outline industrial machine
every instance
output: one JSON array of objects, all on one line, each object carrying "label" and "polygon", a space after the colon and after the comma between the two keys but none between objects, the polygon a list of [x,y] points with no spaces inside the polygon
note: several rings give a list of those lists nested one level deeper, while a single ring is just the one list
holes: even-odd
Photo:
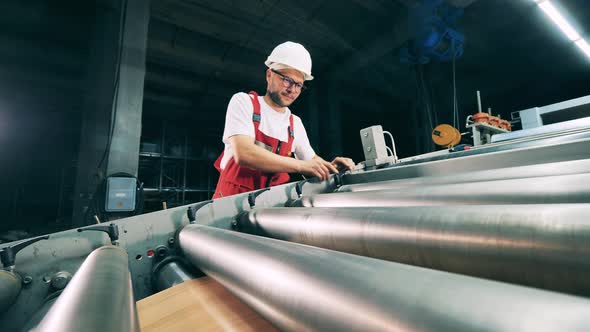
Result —
[{"label": "industrial machine", "polygon": [[461,135],[459,131],[455,128],[447,124],[441,124],[434,128],[432,134],[432,138],[435,144],[439,146],[444,147],[451,148],[457,145],[461,140]]},{"label": "industrial machine", "polygon": [[0,330],[5,331],[129,331],[140,330],[134,302],[205,273],[280,330],[297,331],[585,331],[590,325],[590,224],[590,124],[572,129],[519,136],[519,131],[491,136],[492,143],[470,149],[398,159],[385,153],[380,127],[360,132],[364,148],[371,146],[369,166],[322,182],[312,179],[161,211],[3,245],[1,255],[4,270],[0,271]]},{"label": "industrial machine", "polygon": [[455,7],[441,0],[428,0],[419,2],[408,8],[408,28],[412,37],[405,46],[400,49],[400,60],[402,63],[417,64],[424,64],[433,61],[439,62],[450,61],[463,55],[464,34],[457,29],[457,21],[463,14],[463,9]]}]

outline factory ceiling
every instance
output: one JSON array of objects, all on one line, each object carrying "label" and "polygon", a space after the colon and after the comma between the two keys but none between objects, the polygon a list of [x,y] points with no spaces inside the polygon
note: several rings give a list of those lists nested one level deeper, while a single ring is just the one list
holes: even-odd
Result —
[{"label": "factory ceiling", "polygon": [[[339,88],[351,109],[389,111],[396,102],[415,99],[416,85],[412,67],[399,61],[399,49],[410,37],[407,31],[407,8],[417,2],[410,0],[396,1],[374,0],[337,1],[331,0],[310,2],[278,0],[245,1],[217,0],[152,0],[149,33],[145,90],[145,106],[147,113],[172,109],[192,113],[218,111],[223,113],[227,101],[234,92],[252,89],[264,90],[264,60],[275,45],[286,40],[301,42],[310,50],[314,63],[313,71],[318,80],[312,84],[322,91],[322,83],[338,75]],[[457,61],[457,81],[460,104],[473,105],[475,90],[480,89],[496,109],[507,112],[545,102],[534,97],[561,100],[563,92],[556,91],[554,83],[579,85],[588,77],[590,65],[587,58],[556,31],[531,1],[496,0],[454,1],[455,5],[466,6],[464,15],[458,22],[466,38],[464,56]],[[62,109],[67,105],[77,107],[78,97],[84,93],[84,81],[93,18],[108,1],[97,1],[98,12],[85,3],[64,0],[53,2],[36,0],[24,4],[17,1],[5,1],[1,4],[3,32],[1,37],[2,74],[13,88],[21,87],[22,103],[27,104],[26,94],[34,93],[40,103]],[[451,70],[450,63],[431,64],[431,81],[442,101],[447,98]],[[590,19],[590,11],[583,10],[586,2],[582,0],[567,0],[560,3],[584,30]]]},{"label": "factory ceiling", "polygon": [[[162,102],[193,109],[209,104],[201,99],[211,99],[211,103],[221,102],[221,111],[231,93],[255,88],[263,91],[264,60],[275,45],[288,39],[305,44],[313,55],[315,76],[320,80],[329,79],[337,73],[346,97],[354,96],[353,90],[364,96],[370,96],[375,102],[367,105],[387,109],[391,101],[415,98],[415,82],[410,65],[399,63],[399,49],[410,37],[407,31],[407,7],[414,5],[415,1],[335,1],[329,0],[312,2],[271,0],[251,1],[164,0],[153,2],[148,47],[148,67],[146,83],[146,102]],[[513,94],[526,95],[532,90],[544,90],[542,96],[556,91],[553,83],[557,80],[582,81],[587,78],[590,66],[587,58],[556,31],[531,1],[495,0],[455,1],[465,7],[465,14],[460,20],[460,26],[466,36],[465,55],[457,61],[457,82],[464,105],[474,104],[475,89],[497,101],[496,107],[531,107],[531,100],[524,100],[516,105],[504,104],[502,99],[514,99]],[[450,85],[450,63],[434,64],[432,84],[441,88],[442,95]],[[585,1],[562,1],[564,7],[579,22],[590,22],[590,12],[583,10]],[[348,103],[360,107],[366,104],[362,97]]]}]

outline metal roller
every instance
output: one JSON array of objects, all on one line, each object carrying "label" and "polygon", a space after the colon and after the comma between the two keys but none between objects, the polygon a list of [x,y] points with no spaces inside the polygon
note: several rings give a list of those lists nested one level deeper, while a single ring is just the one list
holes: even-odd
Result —
[{"label": "metal roller", "polygon": [[514,331],[518,330],[537,331],[585,331],[590,325],[590,301],[583,298],[390,262],[308,246],[199,225],[188,225],[179,234],[180,246],[190,261],[219,282],[281,330],[292,331]]},{"label": "metal roller", "polygon": [[350,192],[380,190],[397,190],[413,186],[435,185],[474,182],[504,180],[511,179],[538,177],[590,173],[590,160],[580,160],[514,167],[478,171],[441,176],[416,177],[407,179],[362,183],[363,184],[343,185],[337,190],[340,192]]},{"label": "metal roller", "polygon": [[28,319],[28,320],[21,331],[25,332],[26,331],[36,331],[35,328],[40,323],[56,301],[61,294],[61,290],[50,294],[46,297],[42,303],[32,315]]},{"label": "metal roller", "polygon": [[294,242],[366,256],[436,269],[590,296],[590,204],[559,205],[459,206],[444,207],[358,208],[281,208],[258,209],[242,214],[238,220],[239,230]]},{"label": "metal roller", "polygon": [[127,253],[122,249],[115,246],[104,246],[95,250],[87,257],[63,292],[37,327],[36,331],[82,331],[86,332],[95,331],[139,331],[139,327],[128,263]]},{"label": "metal roller", "polygon": [[541,177],[518,179],[423,186],[393,190],[333,193],[305,196],[292,202],[290,206],[309,207],[376,207],[446,205],[514,204],[590,203],[590,174],[575,174],[570,175]]},{"label": "metal roller", "polygon": [[[438,176],[493,169],[550,163],[571,160],[590,159],[589,139],[584,139],[544,146],[479,154],[437,161],[426,161],[420,158],[420,162],[410,164],[406,162],[395,164],[389,168],[366,172],[343,174],[342,179],[343,184],[353,184],[400,179],[425,176]],[[451,155],[463,153],[457,152]]]},{"label": "metal roller", "polygon": [[439,161],[482,154],[488,154],[512,150],[522,149],[523,150],[538,147],[542,147],[550,145],[586,140],[590,139],[590,129],[586,128],[587,129],[577,130],[566,133],[556,133],[544,135],[543,137],[529,138],[525,138],[518,140],[503,142],[488,144],[482,146],[474,149],[462,151],[411,161],[404,162],[405,165],[434,161]]},{"label": "metal roller", "polygon": [[2,313],[14,303],[21,290],[22,286],[22,281],[20,277],[16,274],[9,271],[1,270],[0,268],[0,313]]},{"label": "metal roller", "polygon": [[186,269],[182,259],[178,257],[172,256],[157,264],[153,271],[153,287],[159,291],[170,288],[174,286],[193,279],[195,278],[192,272]]}]

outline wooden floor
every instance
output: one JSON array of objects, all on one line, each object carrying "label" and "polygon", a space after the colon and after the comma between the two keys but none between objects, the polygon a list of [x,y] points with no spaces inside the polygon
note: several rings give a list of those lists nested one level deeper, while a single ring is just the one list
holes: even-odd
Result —
[{"label": "wooden floor", "polygon": [[277,331],[274,327],[255,312],[235,297],[218,283],[209,277],[205,277],[185,282],[141,300],[137,302],[137,307],[141,330],[144,332],[149,331],[164,331],[168,332],[197,331]]}]

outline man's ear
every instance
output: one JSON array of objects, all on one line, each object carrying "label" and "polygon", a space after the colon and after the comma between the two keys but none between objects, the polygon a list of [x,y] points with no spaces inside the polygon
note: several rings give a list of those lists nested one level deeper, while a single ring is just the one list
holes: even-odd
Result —
[{"label": "man's ear", "polygon": [[270,68],[266,70],[266,77],[267,83],[270,83],[271,76],[271,72],[272,73]]}]

